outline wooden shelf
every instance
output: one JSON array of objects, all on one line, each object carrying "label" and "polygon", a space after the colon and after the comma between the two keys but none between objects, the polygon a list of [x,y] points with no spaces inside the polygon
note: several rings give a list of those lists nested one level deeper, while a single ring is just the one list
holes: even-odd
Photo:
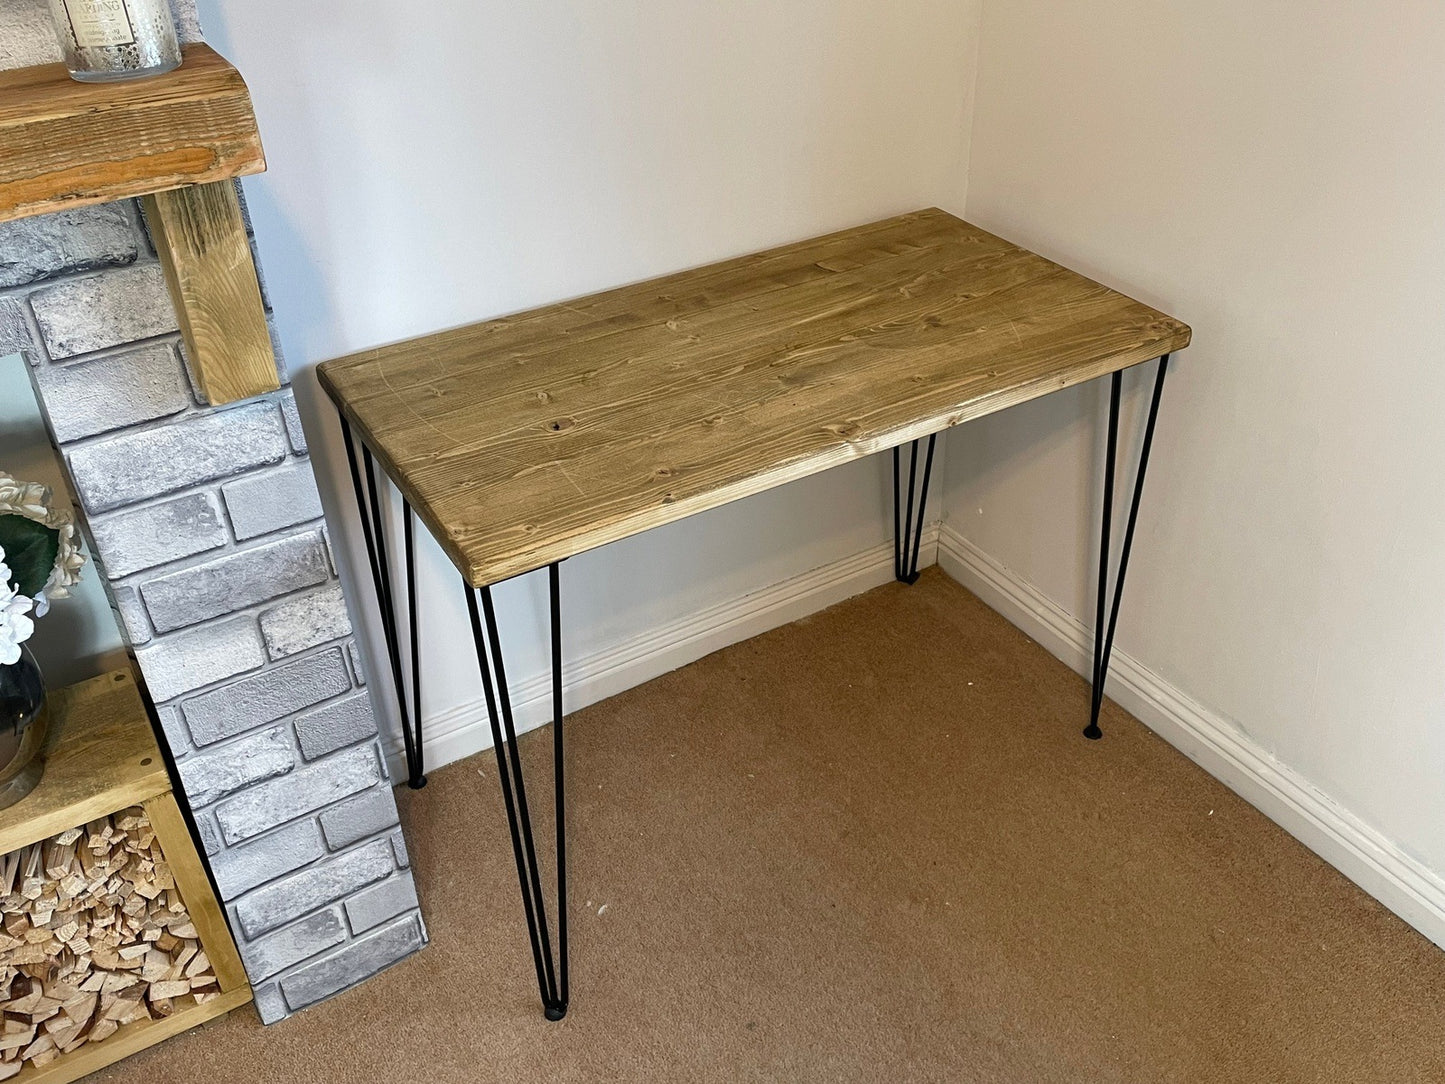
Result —
[{"label": "wooden shelf", "polygon": [[266,166],[247,85],[233,66],[203,43],[184,46],[182,66],[166,75],[126,82],[93,84],[72,81],[62,63],[0,72],[0,222],[67,208],[133,197],[262,172]]},{"label": "wooden shelf", "polygon": [[0,854],[4,854],[121,808],[138,804],[170,789],[171,784],[146,713],[131,674],[120,671],[51,693],[47,709],[52,717],[47,743],[45,772],[36,788],[18,803],[0,811]]},{"label": "wooden shelf", "polygon": [[221,996],[200,1004],[190,997],[178,998],[170,1016],[127,1024],[103,1042],[87,1043],[40,1068],[29,1064],[10,1080],[19,1084],[59,1084],[74,1080],[155,1043],[212,1019],[251,1000],[252,994],[222,910],[174,796],[152,725],[131,673],[119,670],[51,693],[47,708],[50,714],[45,773],[34,791],[0,814],[0,855],[132,806],[143,806],[217,979]]},{"label": "wooden shelf", "polygon": [[62,63],[0,72],[0,222],[123,198],[145,197],[148,222],[175,305],[189,363],[206,400],[216,406],[280,388],[280,382],[250,247],[232,180],[266,169],[250,95],[237,69],[206,45],[185,45],[182,66],[164,75],[119,83],[82,83],[71,79]]}]

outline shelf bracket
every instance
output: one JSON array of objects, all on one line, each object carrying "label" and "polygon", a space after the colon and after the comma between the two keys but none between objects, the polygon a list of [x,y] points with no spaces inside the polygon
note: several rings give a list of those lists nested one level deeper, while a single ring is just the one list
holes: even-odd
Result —
[{"label": "shelf bracket", "polygon": [[217,406],[279,389],[280,381],[253,258],[233,180],[227,180],[162,191],[143,197],[145,212],[176,310],[188,358],[206,402]]}]

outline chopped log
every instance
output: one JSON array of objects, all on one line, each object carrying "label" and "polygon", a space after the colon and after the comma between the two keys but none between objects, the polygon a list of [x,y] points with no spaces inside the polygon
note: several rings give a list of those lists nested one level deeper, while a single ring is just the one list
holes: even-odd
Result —
[{"label": "chopped log", "polygon": [[204,1003],[221,995],[217,978],[143,808],[133,807],[0,856],[0,1076],[0,1082],[14,1076],[27,1064],[38,1068],[86,1044],[104,1040],[131,1023],[167,1016],[193,1003]]}]

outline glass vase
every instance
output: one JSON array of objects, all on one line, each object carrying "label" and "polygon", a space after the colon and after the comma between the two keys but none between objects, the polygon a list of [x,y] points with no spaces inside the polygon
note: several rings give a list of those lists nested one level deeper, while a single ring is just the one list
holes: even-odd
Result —
[{"label": "glass vase", "polygon": [[48,725],[45,685],[40,667],[28,649],[22,643],[20,660],[14,664],[0,665],[0,809],[12,805],[27,795],[39,781],[44,769],[43,751]]},{"label": "glass vase", "polygon": [[169,0],[49,0],[55,27],[67,68],[74,79],[87,82],[106,82],[144,77],[170,71],[181,63],[181,54]]}]

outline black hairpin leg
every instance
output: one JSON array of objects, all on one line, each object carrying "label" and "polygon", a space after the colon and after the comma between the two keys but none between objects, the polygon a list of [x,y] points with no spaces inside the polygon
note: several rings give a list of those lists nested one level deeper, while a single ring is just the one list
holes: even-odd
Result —
[{"label": "black hairpin leg", "polygon": [[410,787],[418,789],[426,785],[422,751],[419,652],[414,551],[414,514],[408,502],[403,498],[404,546],[408,618],[406,629],[410,644],[411,706],[407,705],[407,687],[403,680],[401,645],[392,586],[385,527],[376,479],[376,469],[370,450],[362,443],[365,483],[358,463],[350,427],[344,415],[340,415],[343,437],[383,627],[391,671],[396,690]]},{"label": "black hairpin leg", "polygon": [[464,586],[521,890],[538,985],[546,1019],[557,1021],[566,1014],[569,998],[568,975],[565,817],[564,752],[562,700],[559,566],[549,565],[550,618],[552,662],[554,788],[557,865],[557,954],[554,960],[544,898],[512,710],[490,586],[481,588],[481,613],[477,605],[478,590]]},{"label": "black hairpin leg", "polygon": [[1167,354],[1159,358],[1156,378],[1140,455],[1140,460],[1115,583],[1112,604],[1108,609],[1106,626],[1107,570],[1109,555],[1122,375],[1119,371],[1112,373],[1106,455],[1095,632],[1093,650],[1092,689],[1090,722],[1083,732],[1087,738],[1097,739],[1103,736],[1098,725],[1125,577],[1133,541],[1151,447],[1169,359]]},{"label": "black hairpin leg", "polygon": [[[911,442],[906,501],[902,497],[900,453],[896,445],[893,450],[895,577],[898,581],[911,585],[919,579],[918,559],[924,527],[924,515],[937,433],[928,437],[926,455],[921,487],[916,488],[919,446],[918,439]],[[915,523],[915,488],[918,492]]]}]

